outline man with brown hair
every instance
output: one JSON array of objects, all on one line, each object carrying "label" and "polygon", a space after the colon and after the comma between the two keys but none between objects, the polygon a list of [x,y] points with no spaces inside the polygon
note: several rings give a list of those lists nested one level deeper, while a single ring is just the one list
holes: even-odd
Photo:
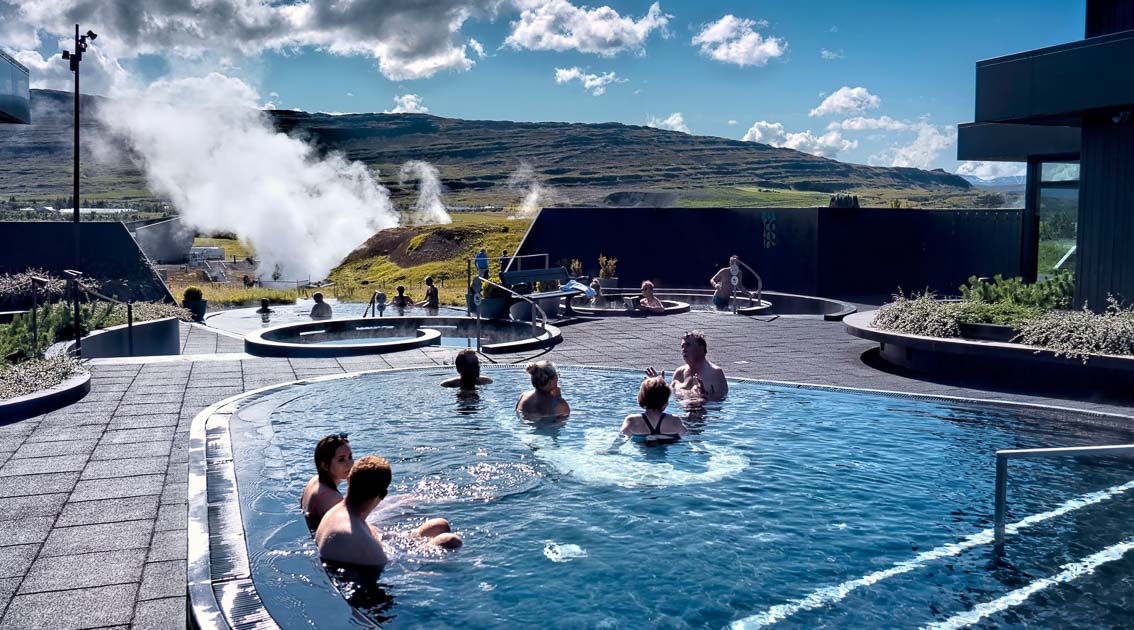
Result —
[{"label": "man with brown hair", "polygon": [[477,385],[489,384],[493,382],[491,378],[481,375],[479,359],[475,350],[471,349],[464,349],[459,352],[454,361],[454,365],[459,376],[447,379],[440,384],[444,387],[458,387],[463,390],[474,391]]},{"label": "man with brown hair", "polygon": [[[314,538],[321,557],[325,560],[338,563],[380,567],[386,564],[388,559],[380,541],[377,531],[366,521],[367,517],[386,496],[392,477],[392,471],[387,460],[376,456],[366,456],[354,463],[349,475],[347,491],[343,501],[330,509],[322,519]],[[456,550],[462,543],[460,537],[451,532],[448,521],[442,518],[430,519],[414,531],[417,536],[429,538],[428,544]]]},{"label": "man with brown hair", "polygon": [[[728,385],[723,369],[709,361],[707,357],[707,344],[704,333],[698,330],[690,330],[681,337],[681,352],[685,363],[674,371],[671,382],[674,393],[678,398],[689,400],[721,400],[728,394]],[[664,371],[660,373],[651,367],[646,370],[647,377],[664,376]]]}]

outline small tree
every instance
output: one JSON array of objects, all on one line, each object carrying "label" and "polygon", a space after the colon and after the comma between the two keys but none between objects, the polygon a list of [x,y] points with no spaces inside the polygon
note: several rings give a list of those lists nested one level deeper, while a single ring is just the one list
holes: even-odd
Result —
[{"label": "small tree", "polygon": [[618,259],[600,254],[598,258],[599,270],[599,278],[615,278]]},{"label": "small tree", "polygon": [[583,275],[583,265],[580,259],[571,259],[568,266],[569,270],[571,276],[576,277]]}]

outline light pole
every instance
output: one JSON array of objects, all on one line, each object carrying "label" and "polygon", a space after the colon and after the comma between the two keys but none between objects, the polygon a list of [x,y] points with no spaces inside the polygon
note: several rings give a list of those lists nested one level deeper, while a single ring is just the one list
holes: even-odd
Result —
[{"label": "light pole", "polygon": [[[85,35],[79,36],[79,24],[75,24],[75,52],[64,50],[61,57],[70,62],[70,69],[74,74],[74,122],[73,173],[73,217],[74,269],[80,271],[80,203],[79,184],[80,170],[79,166],[80,154],[80,64],[83,55],[87,48],[88,39],[94,41],[98,35],[89,30]],[[74,293],[74,331],[76,342],[76,347],[79,348],[81,331],[79,297],[76,280]]]}]

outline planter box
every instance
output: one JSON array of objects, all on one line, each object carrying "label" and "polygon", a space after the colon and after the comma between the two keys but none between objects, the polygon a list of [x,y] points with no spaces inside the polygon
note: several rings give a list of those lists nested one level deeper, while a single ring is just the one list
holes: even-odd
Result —
[{"label": "planter box", "polygon": [[598,278],[600,287],[605,291],[607,289],[618,289],[618,277],[604,278]]},{"label": "planter box", "polygon": [[[133,326],[133,354],[130,353],[129,329],[127,325],[122,325],[95,331],[82,339],[82,359],[136,356],[180,355],[180,320],[173,317],[161,319],[142,322],[136,322]],[[73,352],[74,341],[67,342],[67,352]]]},{"label": "planter box", "polygon": [[495,319],[507,319],[509,312],[508,308],[510,297],[502,298],[483,298],[480,305],[479,311],[482,318]]},{"label": "planter box", "polygon": [[187,301],[183,301],[182,306],[192,312],[195,322],[203,322],[207,308],[208,303],[208,299],[200,299],[202,300]]}]

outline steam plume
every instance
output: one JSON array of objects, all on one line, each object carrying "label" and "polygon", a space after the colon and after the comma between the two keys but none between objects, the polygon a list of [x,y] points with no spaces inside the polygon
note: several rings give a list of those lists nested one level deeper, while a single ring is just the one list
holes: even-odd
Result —
[{"label": "steam plume", "polygon": [[409,179],[417,178],[419,195],[413,207],[413,213],[410,219],[410,223],[421,224],[447,224],[452,222],[442,198],[442,191],[439,173],[437,168],[426,162],[418,160],[412,160],[404,163],[400,169],[399,182],[404,185]]},{"label": "steam plume", "polygon": [[278,268],[284,279],[320,279],[373,232],[398,225],[388,192],[362,162],[349,162],[340,155],[318,156],[310,146],[275,130],[257,106],[258,94],[241,80],[213,73],[204,77],[154,82],[143,92],[107,102],[98,113],[104,124],[127,141],[143,163],[151,188],[170,198],[186,224],[203,231],[231,231],[254,246],[262,273]]},{"label": "steam plume", "polygon": [[519,211],[514,218],[527,217],[533,216],[541,206],[541,201],[546,203],[551,196],[552,190],[541,183],[530,163],[522,160],[519,166],[509,177],[507,181],[508,188],[523,195]]}]

